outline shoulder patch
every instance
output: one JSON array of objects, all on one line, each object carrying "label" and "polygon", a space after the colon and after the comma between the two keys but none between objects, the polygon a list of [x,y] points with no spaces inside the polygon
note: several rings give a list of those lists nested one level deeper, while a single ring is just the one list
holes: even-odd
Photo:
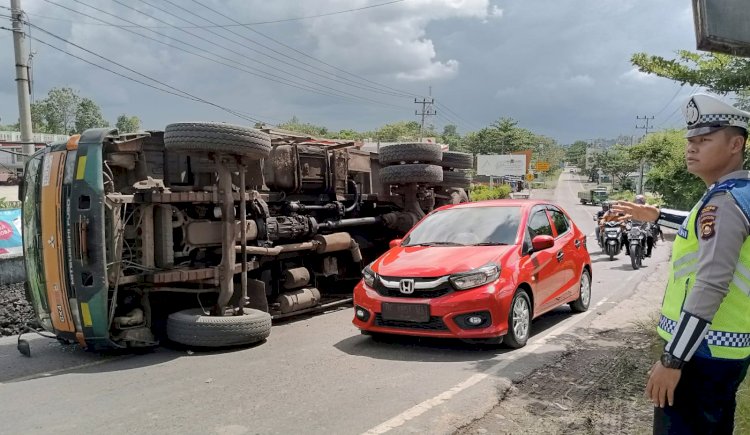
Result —
[{"label": "shoulder patch", "polygon": [[718,210],[718,207],[715,205],[706,205],[701,211],[701,215],[705,214],[714,213]]},{"label": "shoulder patch", "polygon": [[699,222],[699,234],[702,240],[707,240],[711,238],[715,235],[715,223],[716,219],[715,215],[701,215]]}]

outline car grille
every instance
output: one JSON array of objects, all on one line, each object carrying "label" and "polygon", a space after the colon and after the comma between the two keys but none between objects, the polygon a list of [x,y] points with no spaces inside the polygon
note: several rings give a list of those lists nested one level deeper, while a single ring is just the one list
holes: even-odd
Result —
[{"label": "car grille", "polygon": [[[446,281],[433,288],[425,289],[415,289],[412,294],[403,294],[399,289],[386,287],[382,282],[381,278],[390,281],[400,281],[402,278],[392,277],[378,277],[375,284],[375,289],[380,295],[385,297],[406,298],[427,298],[429,299],[441,297],[453,292],[454,290],[450,283]],[[434,281],[436,278],[414,278],[415,283]]]},{"label": "car grille", "polygon": [[407,329],[426,330],[448,330],[448,328],[440,317],[431,316],[429,322],[412,322],[406,321],[384,320],[382,317],[381,313],[376,313],[375,321],[376,326]]}]

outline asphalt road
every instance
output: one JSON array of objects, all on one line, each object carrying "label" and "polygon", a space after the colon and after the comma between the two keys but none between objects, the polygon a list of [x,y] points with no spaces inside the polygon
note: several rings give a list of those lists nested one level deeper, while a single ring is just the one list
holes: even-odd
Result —
[{"label": "asphalt road", "polygon": [[59,434],[99,433],[306,434],[447,433],[490,410],[504,386],[559,355],[573,341],[575,331],[628,295],[650,270],[649,263],[667,260],[667,243],[660,242],[653,259],[647,259],[644,269],[633,271],[624,255],[611,262],[601,254],[593,236],[595,207],[578,205],[576,194],[582,185],[573,174],[563,172],[556,190],[546,194],[568,211],[579,226],[590,236],[588,245],[594,264],[591,310],[575,315],[564,306],[533,322],[533,336],[524,349],[480,348],[453,341],[398,338],[380,343],[361,335],[351,324],[352,312],[349,308],[275,325],[268,341],[256,347],[220,352],[193,352],[163,348],[144,355],[100,356],[31,335],[32,358],[25,358],[16,352],[14,338],[0,338],[0,434],[54,433]]}]

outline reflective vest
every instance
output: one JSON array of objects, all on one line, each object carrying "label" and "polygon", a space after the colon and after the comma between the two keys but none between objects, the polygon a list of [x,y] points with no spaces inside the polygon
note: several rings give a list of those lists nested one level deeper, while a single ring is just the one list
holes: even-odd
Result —
[{"label": "reflective vest", "polygon": [[[750,217],[750,180],[727,180],[712,188],[692,210],[680,229],[673,245],[673,249],[669,279],[662,306],[661,316],[657,330],[661,337],[669,341],[677,325],[685,300],[690,293],[695,282],[697,269],[699,242],[696,221],[700,212],[712,196],[718,192],[726,192],[734,198],[746,217]],[[743,243],[728,293],[722,302],[710,326],[704,341],[714,358],[733,359],[743,359],[750,356],[750,236]]]}]

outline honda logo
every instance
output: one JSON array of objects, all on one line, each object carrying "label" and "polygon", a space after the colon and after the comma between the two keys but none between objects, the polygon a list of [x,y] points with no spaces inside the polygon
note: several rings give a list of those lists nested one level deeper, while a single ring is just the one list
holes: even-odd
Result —
[{"label": "honda logo", "polygon": [[404,294],[413,294],[414,292],[415,287],[415,283],[413,279],[402,279],[400,282],[399,288],[401,293]]}]

